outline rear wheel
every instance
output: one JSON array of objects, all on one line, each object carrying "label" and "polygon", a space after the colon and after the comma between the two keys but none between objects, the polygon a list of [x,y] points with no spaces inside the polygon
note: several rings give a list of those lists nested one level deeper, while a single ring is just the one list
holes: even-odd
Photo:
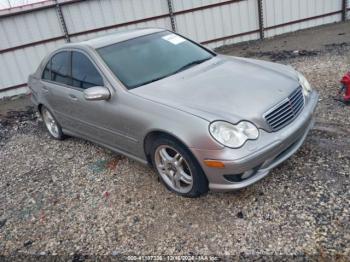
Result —
[{"label": "rear wheel", "polygon": [[58,140],[62,140],[64,137],[61,126],[59,124],[49,109],[44,106],[41,109],[41,114],[45,125],[49,133],[53,138]]},{"label": "rear wheel", "polygon": [[197,197],[208,191],[208,184],[207,179],[197,161],[193,156],[190,151],[179,143],[172,139],[167,137],[163,137],[153,142],[151,151],[152,157],[152,163],[159,176],[168,189],[180,195],[188,197]]}]

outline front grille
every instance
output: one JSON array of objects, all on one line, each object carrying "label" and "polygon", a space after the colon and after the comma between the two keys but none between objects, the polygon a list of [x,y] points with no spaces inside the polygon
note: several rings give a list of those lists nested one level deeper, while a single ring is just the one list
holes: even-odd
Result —
[{"label": "front grille", "polygon": [[290,96],[264,114],[264,117],[269,125],[273,131],[277,131],[287,125],[295,119],[299,114],[302,110],[304,106],[304,98],[301,87],[297,88]]}]

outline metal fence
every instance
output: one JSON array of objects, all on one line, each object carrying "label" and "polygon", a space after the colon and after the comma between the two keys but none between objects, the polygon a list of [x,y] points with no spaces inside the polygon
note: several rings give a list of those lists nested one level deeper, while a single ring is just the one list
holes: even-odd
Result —
[{"label": "metal fence", "polygon": [[45,2],[0,11],[0,97],[10,96],[27,92],[26,83],[28,75],[34,71],[45,54],[64,43],[84,40],[111,32],[116,30],[140,27],[160,27],[170,29],[202,43],[212,48],[239,42],[260,39],[315,26],[349,19],[350,0],[56,0],[50,0]]}]

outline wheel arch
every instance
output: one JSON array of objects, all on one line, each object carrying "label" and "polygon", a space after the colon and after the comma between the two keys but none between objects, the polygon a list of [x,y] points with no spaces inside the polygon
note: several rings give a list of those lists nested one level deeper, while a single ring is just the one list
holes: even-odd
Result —
[{"label": "wheel arch", "polygon": [[194,156],[190,149],[186,144],[186,143],[179,138],[175,135],[169,132],[162,130],[153,130],[149,132],[148,132],[144,138],[143,141],[143,145],[144,153],[146,157],[148,164],[152,166],[152,162],[150,153],[152,142],[161,137],[166,137],[176,141],[186,149]]},{"label": "wheel arch", "polygon": [[[197,183],[196,187],[197,187],[195,194],[186,196],[191,197],[196,197],[204,193],[208,192],[208,188],[209,180],[202,167],[198,160],[192,151],[190,147],[189,147],[180,139],[176,136],[168,132],[161,130],[154,130],[147,133],[144,139],[144,148],[148,164],[153,167],[151,157],[151,150],[152,141],[155,141],[156,138],[164,137],[172,140],[180,145],[190,158],[192,158],[192,164],[197,172]],[[174,189],[169,189],[172,190]]]}]

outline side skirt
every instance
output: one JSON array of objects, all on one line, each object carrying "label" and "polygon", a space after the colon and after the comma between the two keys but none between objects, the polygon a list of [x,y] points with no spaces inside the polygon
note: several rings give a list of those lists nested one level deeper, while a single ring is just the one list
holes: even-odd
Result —
[{"label": "side skirt", "polygon": [[63,133],[69,136],[70,136],[86,140],[105,148],[110,150],[116,153],[123,155],[140,163],[144,165],[149,166],[149,164],[147,160],[140,158],[124,151],[96,141],[90,138],[84,137],[65,129],[62,129]]}]

